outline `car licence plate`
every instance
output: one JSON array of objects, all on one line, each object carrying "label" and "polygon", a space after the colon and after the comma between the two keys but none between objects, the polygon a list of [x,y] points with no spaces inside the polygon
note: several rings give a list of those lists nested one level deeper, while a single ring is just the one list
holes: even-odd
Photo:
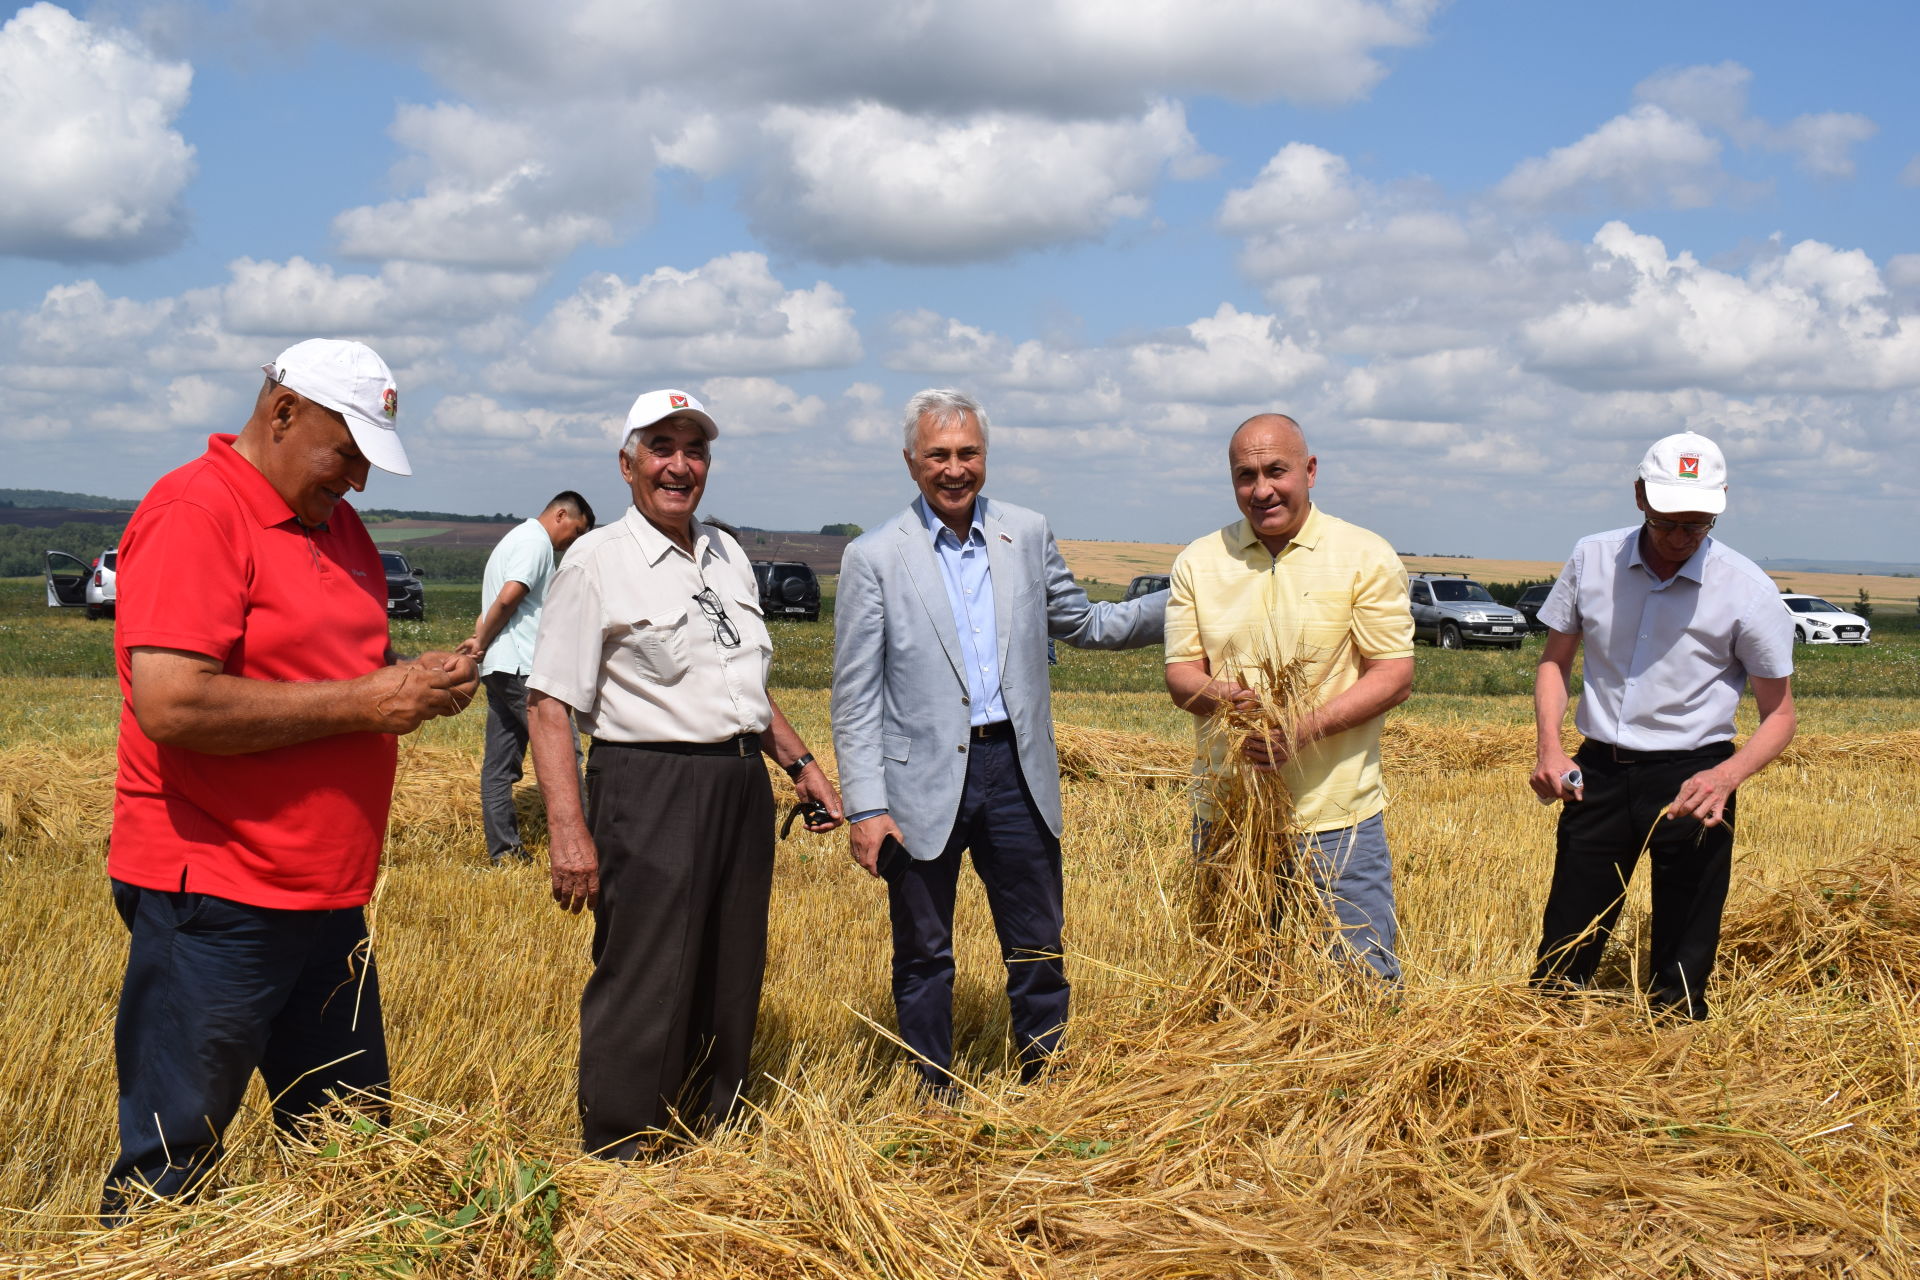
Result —
[{"label": "car licence plate", "polygon": [[1510,634],[1514,629],[1508,625],[1495,625],[1490,630],[1495,634]]}]

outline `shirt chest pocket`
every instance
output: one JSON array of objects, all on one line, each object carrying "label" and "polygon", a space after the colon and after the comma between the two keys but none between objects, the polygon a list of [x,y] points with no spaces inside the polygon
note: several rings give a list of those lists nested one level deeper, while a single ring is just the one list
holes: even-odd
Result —
[{"label": "shirt chest pocket", "polygon": [[634,673],[643,682],[662,685],[675,685],[688,673],[689,661],[686,610],[679,610],[669,613],[661,613],[631,623],[620,643],[623,660],[630,662]]},{"label": "shirt chest pocket", "polygon": [[732,592],[732,605],[731,616],[743,646],[768,654],[772,652],[771,637],[764,619],[757,590],[737,589]]}]

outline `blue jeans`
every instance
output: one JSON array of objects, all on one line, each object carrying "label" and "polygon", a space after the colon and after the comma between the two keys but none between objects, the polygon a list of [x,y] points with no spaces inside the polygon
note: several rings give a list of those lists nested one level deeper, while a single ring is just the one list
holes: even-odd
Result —
[{"label": "blue jeans", "polygon": [[[1333,953],[1360,960],[1384,981],[1399,983],[1401,975],[1396,952],[1397,930],[1389,850],[1380,813],[1349,827],[1302,835],[1299,849],[1309,860],[1313,882],[1338,921],[1329,945]],[[1204,846],[1212,823],[1195,818],[1192,845],[1197,858]]]},{"label": "blue jeans", "polygon": [[164,1196],[190,1196],[211,1172],[253,1072],[259,1070],[273,1100],[273,1121],[285,1132],[325,1105],[330,1094],[366,1093],[379,1113],[389,1079],[376,973],[362,947],[368,937],[362,909],[302,910],[260,908],[205,894],[154,890],[112,881],[113,901],[132,937],[115,1029],[120,1151],[106,1181],[101,1213],[112,1225],[140,1202],[140,1186]]}]

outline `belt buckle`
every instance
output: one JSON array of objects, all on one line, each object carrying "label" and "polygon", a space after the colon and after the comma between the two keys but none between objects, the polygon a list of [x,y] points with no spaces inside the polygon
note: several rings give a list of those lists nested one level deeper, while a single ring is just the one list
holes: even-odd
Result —
[{"label": "belt buckle", "polygon": [[740,758],[744,758],[748,756],[746,737],[745,735],[741,735],[735,738],[735,744],[737,748],[737,753]]}]

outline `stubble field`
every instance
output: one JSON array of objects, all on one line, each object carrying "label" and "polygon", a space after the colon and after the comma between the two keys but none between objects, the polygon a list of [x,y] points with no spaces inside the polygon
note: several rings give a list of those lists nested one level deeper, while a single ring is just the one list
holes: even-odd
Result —
[{"label": "stubble field", "polygon": [[[0,1207],[0,1271],[35,1276],[1497,1276],[1914,1274],[1920,1176],[1920,633],[1904,619],[1879,618],[1868,650],[1803,652],[1801,737],[1786,759],[1744,789],[1728,933],[1708,1024],[1655,1025],[1630,994],[1645,920],[1635,901],[1606,968],[1619,993],[1550,1003],[1523,990],[1551,858],[1552,816],[1523,786],[1532,751],[1526,695],[1536,654],[1419,652],[1415,698],[1391,718],[1386,751],[1407,987],[1385,996],[1301,954],[1259,999],[1226,1008],[1192,985],[1202,958],[1187,926],[1187,797],[1176,779],[1189,728],[1158,690],[1158,654],[1063,655],[1054,686],[1066,782],[1072,1069],[1022,1094],[1005,1071],[1003,981],[982,898],[969,878],[961,903],[956,1018],[969,1102],[953,1110],[916,1104],[891,1041],[883,890],[848,864],[842,838],[797,836],[780,847],[753,1108],[730,1130],[663,1164],[623,1167],[578,1159],[571,1080],[589,926],[553,907],[539,871],[483,871],[476,786],[483,708],[404,739],[386,874],[372,909],[400,1109],[390,1130],[336,1122],[298,1149],[275,1142],[257,1089],[235,1127],[219,1195],[106,1236],[87,1229],[113,1138],[112,1016],[125,943],[103,877],[117,692],[100,661],[106,627],[39,610],[33,584],[0,585],[0,994]],[[778,699],[824,758],[831,623],[776,627]],[[476,592],[432,583],[428,623],[395,625],[401,647],[444,647],[466,632]]]}]

